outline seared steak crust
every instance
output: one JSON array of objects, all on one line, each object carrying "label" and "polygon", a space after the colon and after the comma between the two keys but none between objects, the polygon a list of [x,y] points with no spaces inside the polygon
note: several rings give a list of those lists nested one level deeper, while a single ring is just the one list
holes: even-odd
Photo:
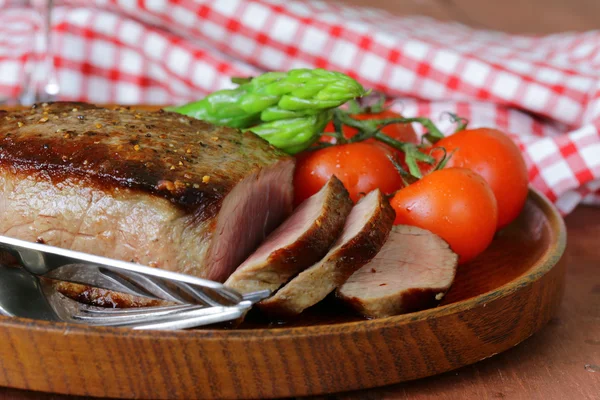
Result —
[{"label": "seared steak crust", "polygon": [[229,278],[224,284],[243,293],[267,289],[274,291],[289,280],[294,275],[310,266],[322,258],[342,231],[346,219],[352,208],[352,202],[347,191],[339,179],[333,176],[321,190],[299,206],[289,218],[273,232],[266,240]]},{"label": "seared steak crust", "polygon": [[123,107],[108,109],[85,103],[60,103],[37,105],[27,111],[0,111],[0,162],[18,172],[46,171],[54,182],[75,176],[89,178],[103,189],[118,187],[138,189],[161,196],[182,207],[195,210],[201,220],[214,216],[222,199],[251,171],[288,157],[254,134],[241,132],[231,128],[214,126],[208,123],[175,113],[141,111]]},{"label": "seared steak crust", "polygon": [[354,272],[372,259],[378,252],[386,241],[395,218],[395,212],[379,190],[375,190],[364,197],[355,205],[347,219],[341,235],[325,257],[320,261],[302,272],[290,281],[271,297],[262,301],[258,305],[264,312],[273,317],[277,318],[294,316],[323,299],[330,293],[345,282]]}]

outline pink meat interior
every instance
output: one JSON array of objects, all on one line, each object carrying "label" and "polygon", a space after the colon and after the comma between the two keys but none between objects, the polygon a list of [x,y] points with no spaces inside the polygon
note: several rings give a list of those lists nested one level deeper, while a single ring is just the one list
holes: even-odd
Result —
[{"label": "pink meat interior", "polygon": [[257,174],[249,175],[233,189],[223,202],[214,234],[213,245],[209,258],[212,264],[208,279],[223,282],[256,248],[275,227],[279,225],[289,212],[291,208],[293,197],[293,191],[291,180],[294,164],[290,160],[279,163],[272,167],[263,169]]},{"label": "pink meat interior", "polygon": [[454,278],[455,271],[454,264],[448,262],[449,250],[440,247],[440,241],[431,239],[431,233],[416,229],[411,234],[403,234],[392,231],[387,241],[373,260],[354,273],[346,282],[343,287],[343,294],[349,296],[358,296],[364,299],[379,298],[398,293],[414,288],[441,288],[448,287]]},{"label": "pink meat interior", "polygon": [[328,184],[318,192],[300,204],[289,218],[274,231],[271,233],[267,239],[240,267],[248,264],[259,263],[265,261],[271,253],[279,249],[287,247],[297,241],[314,223],[321,213],[328,189]]},{"label": "pink meat interior", "polygon": [[376,190],[371,192],[361,199],[352,209],[346,220],[342,233],[331,248],[330,253],[341,247],[362,231],[365,225],[366,221],[368,221],[376,211],[379,206],[378,197],[379,192]]}]

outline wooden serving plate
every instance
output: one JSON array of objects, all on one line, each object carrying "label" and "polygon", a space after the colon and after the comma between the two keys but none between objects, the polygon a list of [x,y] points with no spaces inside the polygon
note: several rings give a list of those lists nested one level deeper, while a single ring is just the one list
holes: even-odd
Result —
[{"label": "wooden serving plate", "polygon": [[385,385],[437,374],[476,362],[516,345],[538,331],[554,314],[562,297],[565,267],[560,260],[565,247],[566,235],[563,221],[549,202],[533,190],[519,219],[499,234],[489,249],[475,261],[460,268],[455,283],[439,308],[377,320],[359,320],[330,300],[293,324],[274,326],[262,325],[259,319],[235,330],[203,330],[168,332],[148,332],[114,328],[99,328],[4,317],[0,318],[0,386],[70,394],[127,398],[265,398],[329,393]]}]

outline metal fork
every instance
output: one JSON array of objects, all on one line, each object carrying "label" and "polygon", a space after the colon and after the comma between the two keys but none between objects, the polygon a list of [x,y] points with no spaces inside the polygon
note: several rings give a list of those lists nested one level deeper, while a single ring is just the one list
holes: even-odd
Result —
[{"label": "metal fork", "polygon": [[37,276],[63,281],[77,283],[137,296],[169,301],[182,304],[191,303],[209,306],[221,306],[236,305],[243,300],[242,295],[220,283],[187,275],[94,255],[36,243],[29,242],[0,235],[0,248],[14,257],[29,272]]},{"label": "metal fork", "polygon": [[[30,287],[29,293],[33,297],[44,298],[37,302],[45,319],[104,326],[124,326],[136,329],[181,329],[231,320],[242,317],[254,303],[268,297],[269,291],[251,293],[244,296],[220,283],[187,275],[46,245],[0,236],[0,250],[13,256],[23,269],[8,269],[4,266],[0,271],[4,277],[12,274],[12,279],[19,279]],[[145,307],[127,310],[106,309],[88,306],[70,299],[57,292],[53,285],[38,277],[81,284],[136,296],[179,303],[178,306]],[[2,302],[6,300],[6,294],[0,291],[0,313],[7,315],[20,315],[2,308]],[[9,283],[6,290],[10,292]],[[27,309],[26,314],[33,311]]]},{"label": "metal fork", "polygon": [[90,306],[65,297],[56,290],[51,283],[39,279],[22,268],[0,265],[0,311],[2,315],[99,326],[127,327],[133,329],[156,330],[166,330],[185,329],[212,324],[235,320],[243,317],[253,304],[269,295],[268,291],[255,292],[245,295],[239,303],[229,306],[182,305],[160,306],[123,309],[112,309]]}]

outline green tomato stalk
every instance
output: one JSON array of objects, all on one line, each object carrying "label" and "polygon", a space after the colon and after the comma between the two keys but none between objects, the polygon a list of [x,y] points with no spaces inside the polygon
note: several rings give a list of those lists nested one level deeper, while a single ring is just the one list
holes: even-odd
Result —
[{"label": "green tomato stalk", "polygon": [[[411,123],[416,122],[421,124],[428,130],[423,138],[433,144],[442,139],[444,135],[430,119],[421,117],[409,118],[389,118],[362,120],[355,119],[347,112],[337,108],[334,112],[333,122],[336,131],[333,135],[336,139],[336,143],[357,142],[373,138],[403,152],[405,156],[405,162],[409,170],[408,173],[401,168],[397,162],[393,162],[406,184],[410,180],[409,176],[413,179],[418,179],[423,176],[417,162],[424,162],[433,166],[436,160],[430,155],[421,151],[419,146],[413,143],[402,142],[383,134],[382,129],[389,125],[401,123]],[[341,126],[346,125],[354,128],[360,131],[348,141],[344,138]],[[454,114],[449,113],[450,116],[457,125],[456,131],[462,130],[466,128],[468,121],[464,118],[459,117]],[[452,154],[446,154],[445,148],[437,147],[435,149],[443,151],[444,155],[437,165],[435,166],[434,170],[441,169],[446,165]]]}]

